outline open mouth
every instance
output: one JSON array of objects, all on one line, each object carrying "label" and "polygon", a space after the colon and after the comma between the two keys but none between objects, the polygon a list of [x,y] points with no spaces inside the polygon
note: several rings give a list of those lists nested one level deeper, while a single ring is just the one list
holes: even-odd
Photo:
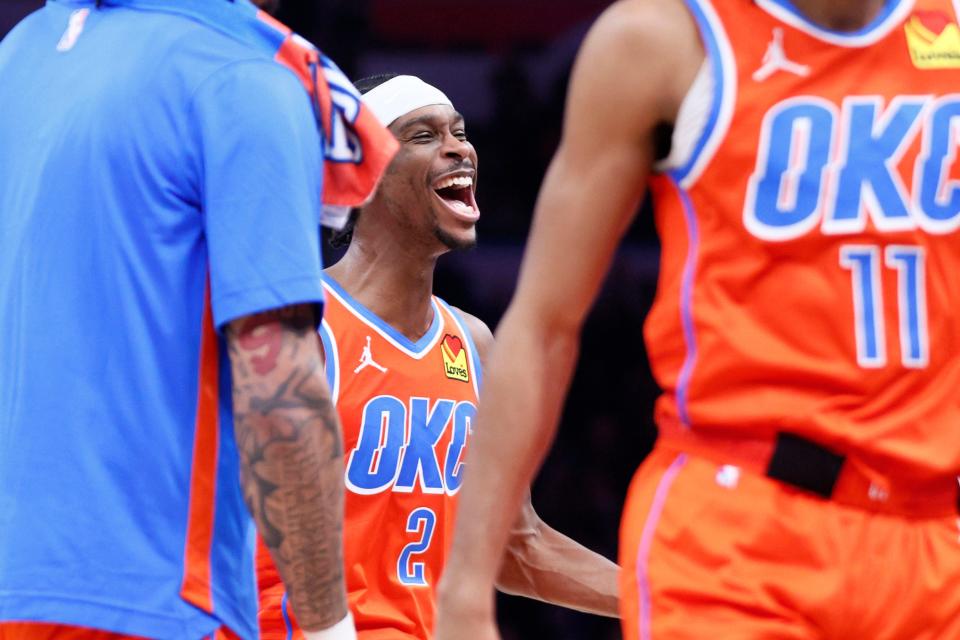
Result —
[{"label": "open mouth", "polygon": [[433,191],[454,216],[466,222],[474,222],[478,220],[480,215],[478,206],[474,197],[473,177],[469,175],[457,175],[444,178],[433,185]]}]

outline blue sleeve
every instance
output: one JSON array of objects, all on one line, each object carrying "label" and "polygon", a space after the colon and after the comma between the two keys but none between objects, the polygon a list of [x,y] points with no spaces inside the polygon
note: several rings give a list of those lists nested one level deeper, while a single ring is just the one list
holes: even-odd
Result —
[{"label": "blue sleeve", "polygon": [[226,65],[205,81],[194,94],[193,110],[199,134],[202,178],[202,211],[209,256],[212,308],[216,327],[221,327],[233,320],[253,313],[299,303],[323,303],[319,223],[322,180],[322,143],[306,90],[289,70],[269,60],[250,60]]}]

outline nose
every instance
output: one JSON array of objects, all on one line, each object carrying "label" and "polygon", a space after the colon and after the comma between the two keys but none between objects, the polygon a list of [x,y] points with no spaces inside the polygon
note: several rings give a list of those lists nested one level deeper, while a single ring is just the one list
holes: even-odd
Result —
[{"label": "nose", "polygon": [[459,138],[455,135],[449,132],[445,135],[443,153],[446,157],[464,159],[470,156],[472,145],[466,140]]}]

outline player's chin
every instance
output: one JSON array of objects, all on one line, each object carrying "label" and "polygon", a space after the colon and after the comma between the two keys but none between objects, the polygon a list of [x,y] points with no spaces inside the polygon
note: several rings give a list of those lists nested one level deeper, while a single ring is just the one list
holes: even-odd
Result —
[{"label": "player's chin", "polygon": [[443,224],[436,227],[434,231],[436,237],[447,249],[455,251],[472,249],[477,243],[477,234],[475,225],[471,225],[467,227],[460,225]]},{"label": "player's chin", "polygon": [[460,250],[473,248],[477,242],[476,222],[479,217],[479,212],[473,209],[470,216],[464,216],[459,212],[453,211],[444,203],[437,203],[434,221],[435,225],[434,233],[444,246],[451,250]]}]

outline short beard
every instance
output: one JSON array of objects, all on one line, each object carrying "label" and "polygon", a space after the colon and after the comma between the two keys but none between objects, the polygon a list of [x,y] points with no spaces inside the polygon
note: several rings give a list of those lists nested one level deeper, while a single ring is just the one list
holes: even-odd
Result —
[{"label": "short beard", "polygon": [[434,224],[433,231],[435,238],[451,251],[462,251],[472,249],[476,246],[477,242],[476,232],[472,239],[462,240],[443,230],[438,224]]}]

